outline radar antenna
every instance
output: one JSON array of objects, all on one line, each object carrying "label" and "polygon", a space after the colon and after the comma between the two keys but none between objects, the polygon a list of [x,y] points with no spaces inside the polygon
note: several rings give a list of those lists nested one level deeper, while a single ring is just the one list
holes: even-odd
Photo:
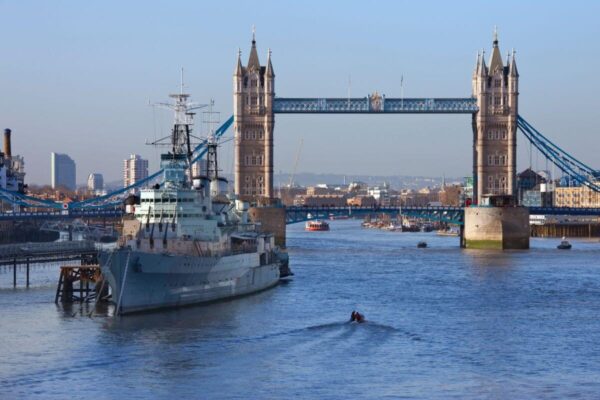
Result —
[{"label": "radar antenna", "polygon": [[163,102],[151,103],[150,105],[157,108],[168,109],[174,111],[174,124],[170,135],[147,144],[156,145],[164,145],[171,146],[172,153],[174,156],[183,154],[189,159],[192,155],[190,139],[192,132],[193,118],[195,114],[193,111],[204,108],[210,105],[190,101],[190,95],[184,92],[184,68],[181,69],[180,93],[168,95],[175,101],[169,103]]}]

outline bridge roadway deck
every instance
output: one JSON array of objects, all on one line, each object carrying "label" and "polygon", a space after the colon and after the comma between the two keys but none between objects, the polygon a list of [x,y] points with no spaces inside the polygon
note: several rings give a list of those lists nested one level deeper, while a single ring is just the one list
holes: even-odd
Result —
[{"label": "bridge roadway deck", "polygon": [[327,114],[362,113],[404,113],[411,114],[420,113],[461,114],[472,114],[478,111],[476,99],[471,97],[465,98],[387,98],[383,96],[376,99],[372,97],[356,98],[284,98],[278,97],[274,98],[273,112],[278,114],[285,113],[308,113]]},{"label": "bridge roadway deck", "polygon": [[98,250],[94,242],[88,241],[66,241],[62,242],[21,243],[15,244],[0,245],[0,265],[24,264],[57,261],[61,261],[79,259],[85,255],[95,255]]},{"label": "bridge roadway deck", "polygon": [[[419,216],[424,218],[435,219],[451,217],[456,218],[460,217],[461,221],[465,210],[461,207],[447,206],[438,206],[376,207],[322,207],[300,206],[287,206],[286,211],[287,224],[305,221],[309,219],[325,218],[330,215],[339,216],[359,216],[377,213],[384,213],[396,215],[400,212],[404,214]],[[124,212],[120,209],[113,209],[107,210],[97,209],[89,210],[76,210],[53,211],[35,212],[22,212],[0,213],[0,221],[13,221],[31,219],[41,220],[87,218],[120,218]],[[578,208],[556,207],[529,207],[530,215],[600,216],[600,208]],[[311,213],[311,218],[306,217]]]},{"label": "bridge roadway deck", "polygon": [[[453,223],[462,224],[464,216],[464,207],[442,206],[434,206],[382,207],[319,207],[291,206],[286,208],[286,223],[289,224],[307,221],[308,220],[326,218],[330,216],[363,216],[369,214],[386,214],[397,215],[400,213],[407,215],[430,220],[438,220]],[[554,215],[577,216],[600,216],[600,208],[579,208],[557,207],[529,207],[530,215]]]},{"label": "bridge roadway deck", "polygon": [[120,218],[123,214],[123,209],[76,209],[74,210],[48,211],[33,211],[29,212],[27,211],[16,212],[0,213],[0,221],[9,221],[33,219],[41,220],[62,219],[91,218]]}]

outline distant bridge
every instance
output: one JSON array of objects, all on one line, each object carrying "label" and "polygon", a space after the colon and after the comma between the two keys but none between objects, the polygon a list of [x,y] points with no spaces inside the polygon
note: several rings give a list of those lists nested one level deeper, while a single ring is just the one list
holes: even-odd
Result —
[{"label": "distant bridge", "polygon": [[[434,221],[440,221],[448,223],[462,225],[464,217],[464,208],[455,206],[425,206],[387,207],[383,206],[367,207],[356,207],[352,206],[338,207],[289,206],[286,209],[286,224],[292,224],[317,219],[326,219],[330,217],[358,217],[362,218],[368,215],[385,214],[395,217],[400,214],[419,219]],[[35,220],[53,220],[60,219],[64,220],[80,218],[121,218],[125,212],[121,209],[81,209],[57,211],[0,213],[0,221]],[[577,216],[600,216],[600,208],[539,207],[528,207],[530,215],[554,215]]]},{"label": "distant bridge", "polygon": [[[464,207],[445,206],[433,207],[422,206],[398,207],[318,207],[292,206],[286,208],[286,224],[292,224],[317,219],[326,219],[331,216],[336,217],[344,216],[349,217],[364,217],[368,215],[385,214],[395,217],[400,214],[411,217],[432,221],[439,221],[459,225],[463,225],[464,221]],[[578,216],[600,216],[600,208],[579,208],[557,207],[529,207],[530,215],[555,215]]]},{"label": "distant bridge", "polygon": [[30,211],[10,212],[0,213],[0,221],[34,220],[72,219],[81,218],[120,218],[123,214],[123,210],[118,208],[108,209],[86,209],[73,209],[58,211]]}]

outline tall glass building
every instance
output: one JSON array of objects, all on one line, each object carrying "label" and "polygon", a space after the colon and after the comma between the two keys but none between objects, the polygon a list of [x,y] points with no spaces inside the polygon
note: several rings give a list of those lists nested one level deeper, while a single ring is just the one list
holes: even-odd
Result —
[{"label": "tall glass building", "polygon": [[52,152],[51,155],[51,184],[52,188],[64,187],[71,190],[76,190],[76,165],[73,159],[70,158],[67,154],[63,154]]}]

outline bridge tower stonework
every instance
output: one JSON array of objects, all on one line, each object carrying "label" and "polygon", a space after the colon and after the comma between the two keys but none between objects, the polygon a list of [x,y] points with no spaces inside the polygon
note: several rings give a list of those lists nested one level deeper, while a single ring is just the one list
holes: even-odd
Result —
[{"label": "bridge tower stonework", "polygon": [[478,55],[476,67],[473,76],[473,95],[476,99],[479,111],[473,115],[474,145],[473,169],[475,186],[474,188],[475,204],[482,204],[494,196],[505,196],[505,202],[510,202],[516,193],[516,143],[518,104],[518,76],[514,51],[511,57],[507,56],[507,66],[504,65],[498,45],[498,40],[495,36],[493,45],[489,68],[487,67],[484,54]]},{"label": "bridge tower stonework", "polygon": [[238,53],[237,65],[233,76],[234,104],[235,164],[235,193],[243,200],[256,204],[270,204],[274,196],[273,191],[273,137],[274,121],[273,108],[275,76],[269,50],[266,66],[260,65],[255,38],[253,34],[252,45],[247,65],[243,66],[241,60],[241,52]]},{"label": "bridge tower stonework", "polygon": [[235,161],[234,190],[239,199],[250,202],[249,216],[252,221],[260,223],[260,229],[274,234],[276,244],[285,248],[286,231],[285,209],[279,205],[273,191],[273,143],[274,117],[273,108],[275,91],[275,75],[271,60],[271,53],[269,49],[265,67],[261,66],[256,47],[256,40],[253,32],[252,44],[247,64],[243,66],[241,60],[241,50],[238,54],[237,63],[233,77],[234,133],[234,157]]},{"label": "bridge tower stonework", "polygon": [[467,247],[498,248],[529,248],[529,215],[526,209],[517,206],[516,189],[516,142],[518,107],[518,86],[519,76],[516,64],[515,52],[507,56],[505,66],[499,49],[497,33],[495,32],[489,67],[486,65],[484,52],[478,55],[472,81],[473,97],[477,100],[478,112],[473,114],[473,168],[474,186],[473,201],[476,207],[468,207],[465,211],[465,227],[463,244]]}]

